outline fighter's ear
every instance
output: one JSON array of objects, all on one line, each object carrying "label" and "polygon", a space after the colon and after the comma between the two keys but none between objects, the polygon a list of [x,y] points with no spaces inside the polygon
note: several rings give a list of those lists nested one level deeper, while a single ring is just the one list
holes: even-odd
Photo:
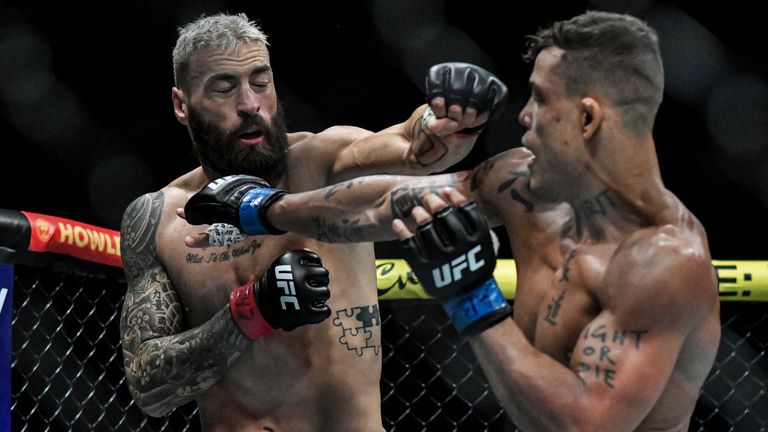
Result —
[{"label": "fighter's ear", "polygon": [[581,127],[583,138],[586,142],[593,138],[601,126],[605,115],[604,108],[599,101],[591,97],[586,97],[581,100]]},{"label": "fighter's ear", "polygon": [[181,124],[186,125],[188,124],[188,105],[186,100],[187,98],[186,94],[180,89],[176,87],[172,87],[172,99],[174,110],[175,115],[177,119]]}]

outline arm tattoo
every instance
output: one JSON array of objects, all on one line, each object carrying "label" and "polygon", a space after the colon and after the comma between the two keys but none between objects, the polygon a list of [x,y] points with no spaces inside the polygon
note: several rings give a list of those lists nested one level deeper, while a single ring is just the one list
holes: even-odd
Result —
[{"label": "arm tattoo", "polygon": [[[431,109],[427,109],[421,119],[413,124],[411,131],[411,135],[413,138],[412,148],[418,148],[423,147],[418,153],[414,153],[416,161],[420,166],[425,167],[435,164],[444,158],[448,152],[447,146],[435,135],[425,130],[422,125],[426,123],[430,114],[434,116]],[[429,144],[421,146],[414,145],[419,141],[423,141]]]},{"label": "arm tattoo", "polygon": [[133,285],[137,291],[143,292],[151,281],[152,272],[143,271],[151,266],[154,260],[155,252],[155,237],[165,196],[160,192],[144,195],[130,204],[123,217],[121,233],[121,254],[128,283]]},{"label": "arm tattoo", "polygon": [[353,179],[345,182],[339,183],[328,187],[328,189],[324,195],[324,198],[327,202],[329,200],[341,190],[344,189],[351,189],[356,185],[360,185],[364,184],[367,180],[363,177]]},{"label": "arm tattoo", "polygon": [[497,155],[484,161],[480,166],[473,170],[471,175],[470,190],[473,191],[477,190],[486,174],[491,171],[494,166],[496,159],[499,156]]},{"label": "arm tattoo", "polygon": [[359,219],[354,220],[342,219],[340,223],[333,222],[319,216],[313,216],[312,219],[317,240],[328,243],[336,243],[342,240],[349,242],[364,242],[363,230],[359,225]]},{"label": "arm tattoo", "polygon": [[514,201],[516,201],[523,205],[526,214],[534,211],[534,203],[528,199],[518,190],[512,187],[517,180],[521,178],[526,178],[530,177],[530,173],[527,171],[514,171],[510,173],[510,178],[502,182],[499,186],[497,190],[498,193],[502,193],[509,189],[510,195]]},{"label": "arm tattoo", "polygon": [[641,350],[643,337],[650,331],[646,329],[617,329],[603,324],[586,327],[581,336],[584,343],[580,348],[580,360],[577,365],[579,377],[584,381],[586,377],[592,377],[610,388],[614,388],[614,382],[616,374],[617,359],[611,351],[621,348]]},{"label": "arm tattoo", "polygon": [[224,308],[210,320],[196,328],[179,334],[147,340],[139,347],[131,361],[126,363],[126,373],[131,383],[131,393],[139,405],[153,411],[167,412],[191,400],[208,389],[220,379],[234,360],[239,357],[247,342],[232,321],[228,308]]},{"label": "arm tattoo", "polygon": [[408,186],[402,188],[398,188],[390,193],[391,214],[393,219],[398,218],[404,218],[410,215],[411,211],[418,206],[423,206],[423,201],[422,197],[424,193],[428,188],[415,188]]},{"label": "arm tattoo", "polygon": [[157,260],[156,249],[156,235],[164,199],[162,193],[147,194],[133,202],[125,212],[122,225],[122,255],[128,286],[123,306],[120,325],[126,377],[131,392],[138,405],[152,413],[164,413],[192,399],[215,383],[224,373],[230,363],[239,356],[247,341],[231,321],[228,308],[224,308],[205,324],[183,333],[183,309],[177,294],[165,271]]}]

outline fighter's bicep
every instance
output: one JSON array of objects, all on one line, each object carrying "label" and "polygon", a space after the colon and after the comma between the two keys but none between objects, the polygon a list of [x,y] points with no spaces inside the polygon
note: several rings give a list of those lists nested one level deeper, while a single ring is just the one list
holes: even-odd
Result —
[{"label": "fighter's bicep", "polygon": [[131,353],[143,340],[178,333],[182,328],[182,309],[180,300],[164,268],[157,258],[156,251],[157,232],[165,197],[161,191],[140,197],[130,204],[124,214],[121,226],[121,254],[127,282],[127,290],[123,305],[121,317],[121,331],[124,349]]},{"label": "fighter's bicep", "polygon": [[288,155],[291,177],[291,189],[295,192],[314,189],[352,179],[359,176],[387,172],[386,166],[378,166],[377,161],[383,160],[398,159],[393,154],[395,150],[384,140],[375,136],[372,131],[350,126],[334,126],[316,134],[311,134],[290,147]]},{"label": "fighter's bicep", "polygon": [[639,423],[655,403],[667,384],[672,373],[682,339],[661,325],[633,324],[626,320],[618,320],[609,310],[604,310],[599,316],[583,329],[571,355],[570,366],[585,386],[587,397],[601,403],[589,404],[596,410],[593,414],[602,416],[607,420],[617,413],[626,413],[616,421],[626,424]]}]

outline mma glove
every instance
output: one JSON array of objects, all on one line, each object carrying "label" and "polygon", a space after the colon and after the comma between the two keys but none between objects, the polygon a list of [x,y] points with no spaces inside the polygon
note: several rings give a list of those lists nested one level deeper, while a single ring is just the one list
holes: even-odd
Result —
[{"label": "mma glove", "polygon": [[326,302],[330,297],[328,269],[324,268],[318,255],[308,250],[294,250],[285,253],[276,259],[259,280],[234,289],[230,295],[230,310],[235,323],[246,337],[253,340],[266,335],[274,329],[290,331],[299,326],[322,322],[330,316],[331,312]]},{"label": "mma glove", "polygon": [[259,177],[244,175],[232,175],[219,178],[210,182],[200,191],[191,197],[185,206],[185,217],[188,223],[195,225],[219,223],[227,223],[235,226],[247,235],[279,235],[285,232],[274,227],[268,220],[266,216],[266,210],[288,192],[271,188],[269,184]]},{"label": "mma glove", "polygon": [[[444,97],[446,109],[455,104],[459,105],[464,109],[471,107],[475,108],[478,114],[491,111],[493,119],[504,110],[508,93],[506,85],[490,72],[478,66],[472,64],[459,62],[448,62],[434,65],[430,68],[426,80],[426,89],[427,101],[431,103],[435,97]],[[462,130],[456,133],[467,135],[479,133],[486,124]]]},{"label": "mma glove", "polygon": [[493,277],[496,261],[495,251],[490,231],[475,201],[458,207],[449,206],[436,213],[430,221],[419,226],[415,235],[398,243],[400,253],[408,262],[427,294],[439,301],[461,336],[471,336],[497,323],[511,314],[511,309]]}]

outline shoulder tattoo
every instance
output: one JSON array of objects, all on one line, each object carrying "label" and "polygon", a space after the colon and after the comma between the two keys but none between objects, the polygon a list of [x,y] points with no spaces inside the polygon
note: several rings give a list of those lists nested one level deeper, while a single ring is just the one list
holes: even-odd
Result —
[{"label": "shoulder tattoo", "polygon": [[[121,253],[125,272],[129,283],[138,282],[135,278],[140,277],[148,267],[152,267],[156,249],[156,236],[164,200],[164,196],[161,191],[141,196],[131,203],[124,213],[121,228]],[[139,284],[145,286],[144,282]]]}]

